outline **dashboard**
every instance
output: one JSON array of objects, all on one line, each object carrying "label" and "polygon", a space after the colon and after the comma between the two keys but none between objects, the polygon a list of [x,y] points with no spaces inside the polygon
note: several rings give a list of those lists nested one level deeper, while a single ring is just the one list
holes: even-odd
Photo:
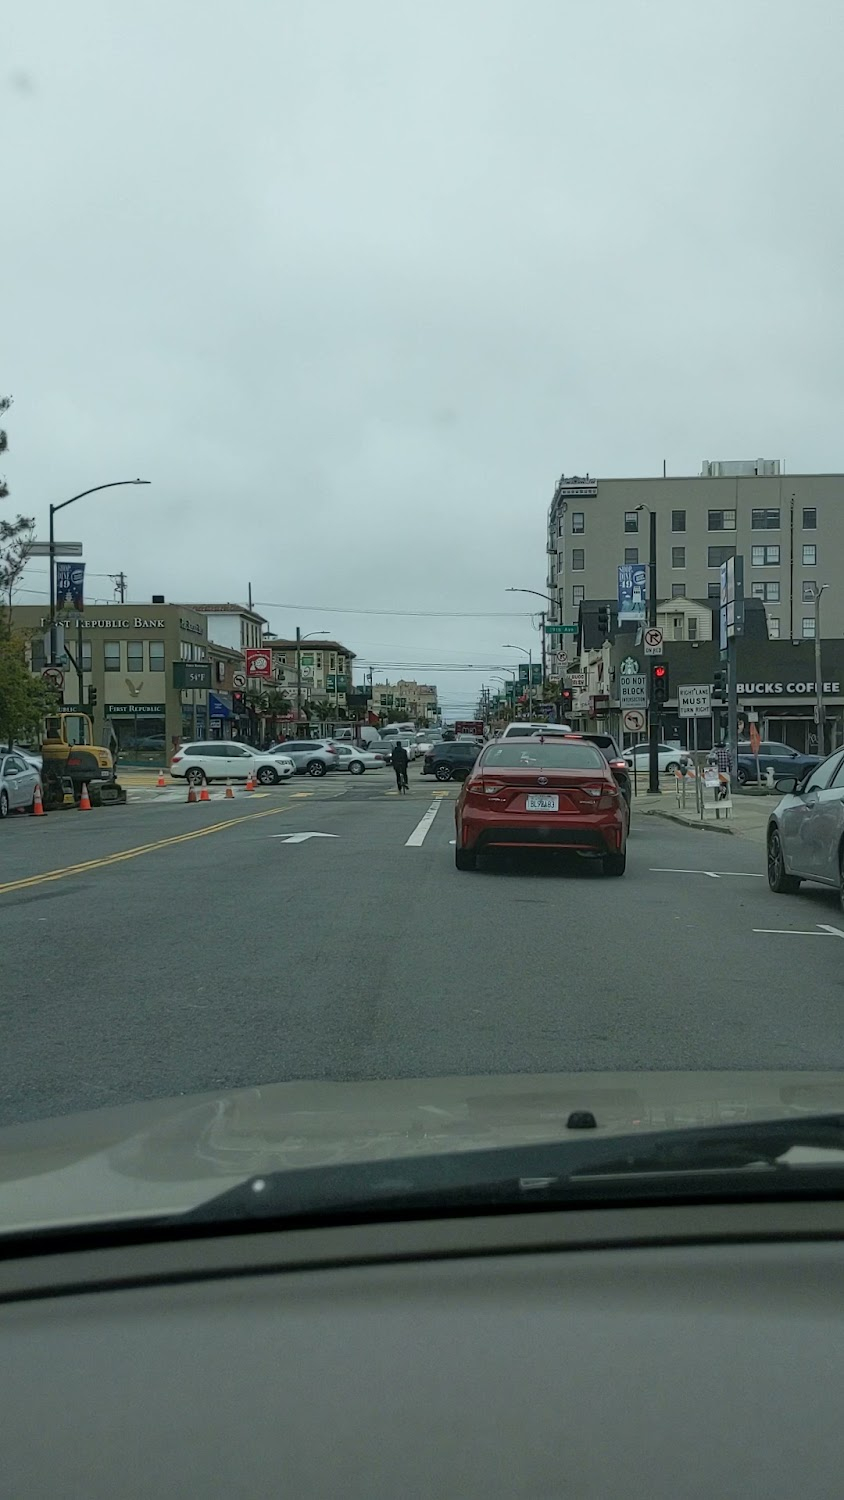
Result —
[{"label": "dashboard", "polygon": [[48,1252],[6,1244],[0,1271],[2,1486],[8,1496],[93,1500],[162,1495],[221,1497],[276,1495],[414,1500],[418,1497],[579,1497],[707,1500],[758,1495],[770,1500],[837,1496],[842,1487],[844,1354],[844,1210],[837,1202],[760,1202],[483,1215],[211,1234],[52,1245]]}]

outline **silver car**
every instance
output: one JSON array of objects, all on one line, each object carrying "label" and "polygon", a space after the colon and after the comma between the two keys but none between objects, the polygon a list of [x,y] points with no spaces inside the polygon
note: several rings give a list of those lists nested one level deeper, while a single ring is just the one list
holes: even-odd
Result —
[{"label": "silver car", "polygon": [[40,786],[41,774],[38,768],[30,764],[17,751],[0,755],[0,820],[5,819],[12,810],[32,810],[36,787]]},{"label": "silver car", "polygon": [[325,776],[329,770],[336,770],[340,768],[340,759],[335,742],[322,739],[289,739],[271,747],[270,754],[288,756],[293,762],[297,773],[308,774],[313,777]]},{"label": "silver car", "polygon": [[341,769],[349,772],[354,775],[361,775],[367,770],[383,770],[387,762],[386,752],[382,753],[377,753],[350,743],[338,742],[336,747]]},{"label": "silver car", "polygon": [[771,813],[767,831],[767,870],[770,889],[777,893],[795,893],[804,879],[836,889],[844,911],[844,751],[839,749],[803,775],[802,779],[791,776],[780,776],[775,783],[785,794]]}]

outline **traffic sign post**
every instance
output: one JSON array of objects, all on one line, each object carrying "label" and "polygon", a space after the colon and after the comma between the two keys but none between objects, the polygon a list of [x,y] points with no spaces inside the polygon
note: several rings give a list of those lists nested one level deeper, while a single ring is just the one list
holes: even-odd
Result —
[{"label": "traffic sign post", "polygon": [[546,635],[576,635],[578,630],[578,625],[573,625],[552,623],[545,626],[545,631]]},{"label": "traffic sign post", "polygon": [[693,719],[710,717],[712,712],[711,701],[711,689],[709,684],[696,684],[678,687],[678,714],[680,718]]},{"label": "traffic sign post", "polygon": [[619,704],[622,710],[629,709],[646,709],[648,702],[648,679],[646,674],[630,674],[619,678],[618,690]]},{"label": "traffic sign post", "polygon": [[644,654],[647,656],[659,656],[663,654],[663,633],[660,627],[653,626],[646,629],[643,636],[644,646]]},{"label": "traffic sign post", "polygon": [[646,722],[646,714],[644,709],[633,708],[624,710],[622,716],[623,728],[625,732],[634,733],[640,733],[644,731]]}]

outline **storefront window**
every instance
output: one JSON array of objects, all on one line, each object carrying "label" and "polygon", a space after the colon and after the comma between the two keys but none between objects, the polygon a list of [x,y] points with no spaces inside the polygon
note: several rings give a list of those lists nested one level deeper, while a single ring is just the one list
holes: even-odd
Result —
[{"label": "storefront window", "polygon": [[111,721],[118,739],[119,754],[123,757],[159,765],[166,751],[165,720],[163,715],[152,714],[150,715],[141,714],[128,717],[112,717]]}]

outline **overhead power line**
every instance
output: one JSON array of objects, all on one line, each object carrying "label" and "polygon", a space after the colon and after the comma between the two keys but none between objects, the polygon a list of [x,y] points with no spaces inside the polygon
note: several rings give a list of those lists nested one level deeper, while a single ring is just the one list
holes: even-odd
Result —
[{"label": "overhead power line", "polygon": [[294,604],[283,604],[276,602],[255,600],[252,608],[270,608],[278,610],[309,613],[419,618],[464,618],[468,619],[503,618],[514,618],[525,619],[531,617],[528,611],[515,612],[441,611],[395,610],[349,608]]}]

